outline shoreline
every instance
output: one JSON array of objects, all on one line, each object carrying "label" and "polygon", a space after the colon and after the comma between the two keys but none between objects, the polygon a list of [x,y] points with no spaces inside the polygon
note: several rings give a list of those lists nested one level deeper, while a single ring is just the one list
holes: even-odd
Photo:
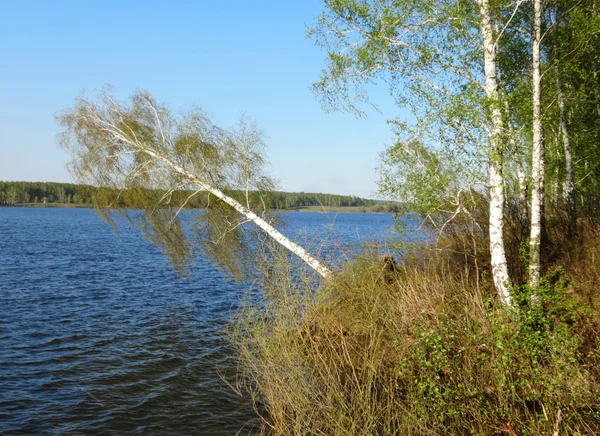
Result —
[{"label": "shoreline", "polygon": [[[343,207],[339,206],[303,206],[286,209],[272,209],[272,211],[279,212],[310,212],[333,213],[365,213],[390,214],[394,212],[382,211],[373,211],[368,208],[359,206],[347,206]],[[0,207],[11,207],[34,208],[64,208],[69,209],[82,208],[93,209],[93,205],[87,204],[57,203],[20,203],[18,204],[6,204],[0,205]],[[197,209],[189,209],[192,210],[204,210],[202,207]]]}]

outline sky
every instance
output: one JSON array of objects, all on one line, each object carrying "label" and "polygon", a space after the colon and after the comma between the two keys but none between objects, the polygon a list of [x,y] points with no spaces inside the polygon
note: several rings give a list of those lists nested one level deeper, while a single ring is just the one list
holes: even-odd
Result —
[{"label": "sky", "polygon": [[394,139],[387,120],[400,114],[384,85],[373,87],[373,97],[381,111],[369,110],[367,119],[358,119],[350,114],[324,112],[310,88],[325,65],[326,53],[305,37],[307,26],[313,23],[323,6],[319,0],[145,1],[13,1],[1,2],[0,10],[0,180],[73,182],[66,165],[70,157],[56,146],[56,136],[61,131],[55,120],[55,113],[70,107],[82,92],[89,96],[106,84],[114,86],[119,97],[124,98],[137,89],[145,89],[174,109],[200,105],[221,127],[233,126],[241,113],[249,115],[266,131],[271,175],[277,179],[283,191],[322,192],[376,198],[378,154]]}]

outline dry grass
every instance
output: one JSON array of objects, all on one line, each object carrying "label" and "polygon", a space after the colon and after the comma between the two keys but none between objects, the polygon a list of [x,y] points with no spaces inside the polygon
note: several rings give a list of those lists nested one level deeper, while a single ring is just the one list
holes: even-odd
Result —
[{"label": "dry grass", "polygon": [[[283,262],[279,271],[273,271],[264,299],[249,302],[232,329],[232,339],[239,349],[243,384],[253,394],[265,433],[279,435],[413,435],[476,434],[551,435],[558,428],[560,435],[591,435],[600,433],[600,409],[597,404],[600,392],[600,330],[597,287],[600,269],[595,263],[600,255],[600,237],[595,224],[582,223],[581,242],[555,259],[541,294],[541,309],[524,308],[516,319],[509,320],[504,310],[497,308],[486,279],[485,249],[478,251],[472,244],[485,248],[485,241],[475,235],[456,234],[443,241],[445,250],[419,247],[405,257],[406,263],[393,271],[377,256],[367,253],[345,266],[344,270],[314,293],[315,283],[306,276],[291,280],[289,265]],[[515,289],[515,299],[526,302],[528,290]],[[557,266],[562,261],[567,274]],[[561,242],[554,237],[555,250]]]}]

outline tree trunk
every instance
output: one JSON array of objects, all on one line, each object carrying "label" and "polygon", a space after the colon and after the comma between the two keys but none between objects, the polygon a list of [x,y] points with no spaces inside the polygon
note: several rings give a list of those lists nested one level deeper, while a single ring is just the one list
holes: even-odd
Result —
[{"label": "tree trunk", "polygon": [[512,157],[516,165],[518,189],[517,196],[517,217],[521,225],[521,231],[525,237],[528,229],[529,210],[528,199],[528,184],[526,171],[522,161],[520,158],[517,145],[515,138],[515,133],[510,120],[510,109],[508,100],[505,100],[504,105],[505,105],[506,123],[507,124],[506,129],[508,131],[509,141]]},{"label": "tree trunk", "polygon": [[480,11],[480,26],[483,39],[485,86],[486,95],[492,103],[491,112],[492,129],[490,136],[489,182],[490,197],[489,230],[492,274],[497,294],[504,305],[510,308],[512,304],[509,291],[510,285],[504,242],[504,206],[505,200],[503,170],[503,154],[502,137],[503,125],[502,114],[498,98],[497,69],[497,47],[495,41],[488,0],[478,0]]},{"label": "tree trunk", "polygon": [[541,95],[540,54],[541,30],[541,0],[534,0],[534,14],[532,47],[533,105],[533,140],[532,163],[532,176],[530,246],[529,281],[530,287],[534,289],[538,287],[540,282],[541,260],[540,248],[542,237],[542,229],[544,193],[544,155],[541,119]]},{"label": "tree trunk", "polygon": [[527,193],[528,195],[528,190],[527,177],[526,172],[521,162],[517,162],[517,167],[518,187],[519,191],[518,194],[519,210],[524,222],[528,219],[529,215]]},{"label": "tree trunk", "polygon": [[171,168],[176,172],[182,175],[192,182],[234,208],[238,212],[253,222],[277,242],[297,256],[301,259],[324,278],[328,277],[332,272],[303,248],[286,237],[266,221],[249,209],[241,204],[236,200],[228,196],[218,189],[200,179],[196,176],[180,166],[149,148],[133,145],[140,151],[162,162]]},{"label": "tree trunk", "polygon": [[568,223],[568,237],[570,238],[574,236],[576,228],[576,198],[572,164],[572,152],[566,116],[564,96],[561,90],[559,72],[557,70],[556,81],[559,112],[561,133],[562,137],[565,161],[565,168],[564,197],[566,208]]}]

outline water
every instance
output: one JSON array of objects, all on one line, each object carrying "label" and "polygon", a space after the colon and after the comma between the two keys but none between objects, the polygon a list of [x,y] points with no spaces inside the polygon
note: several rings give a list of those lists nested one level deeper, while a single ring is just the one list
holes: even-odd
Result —
[{"label": "water", "polygon": [[[124,227],[119,239],[90,209],[54,209],[0,208],[0,435],[72,434],[133,435],[169,434],[214,435],[250,434],[255,432],[255,416],[248,398],[238,396],[221,378],[235,380],[234,353],[221,334],[247,286],[226,282],[221,273],[209,264],[198,262],[187,279],[178,277],[161,254],[137,232]],[[392,224],[391,214],[339,214],[334,217],[316,213],[286,213],[284,217],[287,234],[310,238],[331,230],[346,242],[357,244],[364,238],[377,237],[388,232]]]}]

